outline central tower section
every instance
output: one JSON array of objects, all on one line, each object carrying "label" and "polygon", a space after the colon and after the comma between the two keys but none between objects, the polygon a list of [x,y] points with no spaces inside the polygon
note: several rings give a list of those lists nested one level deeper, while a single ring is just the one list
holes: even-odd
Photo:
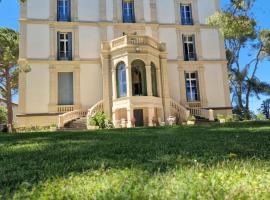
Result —
[{"label": "central tower section", "polygon": [[106,41],[102,43],[102,50],[101,54],[103,79],[103,88],[104,110],[107,115],[112,117],[115,127],[124,126],[130,127],[137,126],[151,126],[159,121],[163,121],[170,113],[170,97],[168,85],[167,64],[167,58],[166,47],[164,43],[160,43],[154,39],[148,36],[126,35],[111,41]]}]

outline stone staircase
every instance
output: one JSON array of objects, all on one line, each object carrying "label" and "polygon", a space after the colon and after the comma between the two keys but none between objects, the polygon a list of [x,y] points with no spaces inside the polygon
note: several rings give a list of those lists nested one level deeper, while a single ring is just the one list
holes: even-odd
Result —
[{"label": "stone staircase", "polygon": [[86,117],[83,117],[76,119],[66,124],[65,125],[64,127],[59,130],[63,131],[67,131],[86,130],[87,128],[87,119]]}]

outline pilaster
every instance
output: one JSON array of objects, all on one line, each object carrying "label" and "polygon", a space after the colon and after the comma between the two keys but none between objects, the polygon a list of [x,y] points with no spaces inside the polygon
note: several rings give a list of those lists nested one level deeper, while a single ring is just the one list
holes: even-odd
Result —
[{"label": "pilaster", "polygon": [[151,69],[151,66],[149,65],[144,67],[146,67],[146,75],[147,89],[148,96],[153,96],[152,85]]}]

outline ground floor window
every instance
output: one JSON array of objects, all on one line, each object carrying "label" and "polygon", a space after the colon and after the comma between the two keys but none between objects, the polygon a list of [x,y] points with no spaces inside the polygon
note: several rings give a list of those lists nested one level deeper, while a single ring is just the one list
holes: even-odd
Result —
[{"label": "ground floor window", "polygon": [[186,91],[187,101],[190,102],[200,101],[199,92],[199,85],[198,72],[187,72],[189,73],[185,73],[186,85]]},{"label": "ground floor window", "polygon": [[125,63],[122,62],[118,64],[116,68],[117,74],[116,72],[117,80],[117,92],[118,98],[125,97],[127,96],[127,91],[126,74],[126,68]]},{"label": "ground floor window", "polygon": [[58,105],[72,105],[74,104],[73,87],[73,73],[71,72],[62,72],[58,73]]},{"label": "ground floor window", "polygon": [[147,89],[146,74],[146,70],[144,62],[140,60],[135,60],[137,61],[132,62],[132,82],[133,96],[147,96]]}]

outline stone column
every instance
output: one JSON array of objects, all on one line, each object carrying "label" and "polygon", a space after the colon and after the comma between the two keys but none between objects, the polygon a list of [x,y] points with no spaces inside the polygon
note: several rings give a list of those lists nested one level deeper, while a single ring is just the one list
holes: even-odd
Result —
[{"label": "stone column", "polygon": [[75,110],[81,109],[81,105],[80,92],[80,67],[78,66],[76,66],[74,70],[74,76],[73,74],[74,78],[74,104]]},{"label": "stone column", "polygon": [[49,31],[50,29],[50,58],[48,59],[52,60],[56,60],[56,45],[57,47],[56,40],[56,36],[55,27],[50,27]]},{"label": "stone column", "polygon": [[99,0],[100,4],[100,20],[103,21],[107,21],[107,18],[106,11],[107,13],[106,8],[106,0]]},{"label": "stone column", "polygon": [[104,111],[107,116],[111,117],[111,107],[110,98],[111,100],[110,93],[110,84],[111,86],[110,79],[111,81],[110,74],[110,61],[108,57],[108,55],[102,55],[102,66],[103,84],[103,95],[104,107]]},{"label": "stone column", "polygon": [[75,27],[74,30],[74,37],[73,35],[74,39],[73,41],[74,49],[74,60],[80,60],[79,44],[79,27]]},{"label": "stone column", "polygon": [[22,72],[19,75],[19,109],[18,107],[19,114],[23,114],[26,113],[26,83],[27,85],[26,78],[26,73]]},{"label": "stone column", "polygon": [[148,117],[149,123],[148,121],[148,126],[151,126],[149,127],[153,126],[153,122],[152,121],[155,116],[155,108],[154,107],[150,107],[149,109],[148,107]]},{"label": "stone column", "polygon": [[112,97],[113,95],[113,100],[116,100],[117,98],[117,82],[116,78],[117,80],[116,69],[113,68],[111,71],[112,73],[112,89],[113,93]]},{"label": "stone column", "polygon": [[158,96],[161,97],[163,96],[162,90],[161,77],[161,72],[160,68],[156,68],[157,82]]},{"label": "stone column", "polygon": [[134,117],[134,109],[132,107],[128,107],[130,108],[127,108],[127,126],[128,128],[132,128],[133,127],[132,122],[132,121]]},{"label": "stone column", "polygon": [[167,67],[168,69],[167,60],[167,52],[166,54],[165,52],[161,54],[160,59],[161,67],[162,81],[163,85],[162,85],[163,93],[163,97],[164,114],[165,122],[170,115],[170,98],[169,85]]},{"label": "stone column", "polygon": [[58,98],[58,74],[56,68],[52,66],[51,65],[49,69],[50,75],[50,88],[49,105],[49,112],[52,113],[57,112]]},{"label": "stone column", "polygon": [[183,105],[187,107],[186,94],[186,89],[185,76],[185,72],[183,67],[179,67],[178,69],[179,69],[180,87],[180,101],[181,105]]},{"label": "stone column", "polygon": [[127,88],[127,97],[132,97],[132,73],[131,66],[127,66],[126,69],[126,74]]},{"label": "stone column", "polygon": [[147,81],[146,79],[147,85],[147,92],[148,96],[153,96],[152,85],[151,69],[151,66],[145,66],[146,68],[146,77]]}]

